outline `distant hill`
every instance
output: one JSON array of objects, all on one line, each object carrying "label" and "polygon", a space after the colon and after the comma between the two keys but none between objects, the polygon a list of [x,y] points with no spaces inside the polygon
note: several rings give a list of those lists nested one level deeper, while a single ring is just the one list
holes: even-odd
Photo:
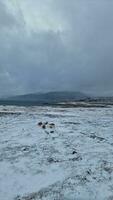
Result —
[{"label": "distant hill", "polygon": [[24,101],[33,101],[45,103],[53,102],[57,103],[58,102],[63,102],[74,101],[83,100],[87,98],[88,97],[84,94],[80,92],[66,92],[62,91],[64,92],[56,92],[40,93],[36,93],[23,95],[11,97],[7,98],[7,100],[11,100]]},{"label": "distant hill", "polygon": [[10,97],[0,100],[0,105],[2,102],[6,102],[8,104],[31,104],[36,105],[34,104],[38,105],[47,104],[52,104],[64,102],[71,102],[75,101],[84,100],[88,98],[87,95],[84,94],[80,92],[68,92],[63,91],[61,92],[55,92],[41,93],[37,93],[22,95]]}]

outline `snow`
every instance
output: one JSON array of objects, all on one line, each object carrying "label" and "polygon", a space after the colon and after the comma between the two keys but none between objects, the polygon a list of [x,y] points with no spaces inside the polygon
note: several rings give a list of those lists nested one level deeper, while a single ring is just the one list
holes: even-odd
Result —
[{"label": "snow", "polygon": [[[113,200],[113,107],[103,108],[80,108],[40,107],[27,107],[5,106],[0,106],[0,199],[3,200],[68,200]],[[38,121],[49,122],[53,122],[56,126],[54,132],[47,134],[46,131],[37,126]],[[50,132],[49,127],[47,132]]]}]

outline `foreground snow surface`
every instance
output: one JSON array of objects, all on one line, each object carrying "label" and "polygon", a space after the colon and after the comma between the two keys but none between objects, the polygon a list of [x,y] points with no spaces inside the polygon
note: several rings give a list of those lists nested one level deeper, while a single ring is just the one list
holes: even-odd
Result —
[{"label": "foreground snow surface", "polygon": [[[63,108],[41,107],[16,107],[0,106],[0,200],[95,200],[113,200],[113,108]],[[47,132],[36,125],[40,121],[44,121],[52,122],[56,124],[55,132],[47,134]]]}]

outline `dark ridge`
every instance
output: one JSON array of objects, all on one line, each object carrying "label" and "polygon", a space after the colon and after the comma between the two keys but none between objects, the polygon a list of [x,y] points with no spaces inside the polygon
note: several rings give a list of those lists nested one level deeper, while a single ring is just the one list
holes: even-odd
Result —
[{"label": "dark ridge", "polygon": [[68,102],[73,102],[85,100],[89,97],[88,96],[80,92],[67,92],[63,91],[61,92],[56,92],[40,93],[28,94],[24,95],[16,96],[5,98],[0,100],[0,104],[3,105],[21,105],[19,106],[24,105],[28,106],[31,105],[39,105],[39,106],[43,105],[47,105],[60,103],[65,102],[65,103]]}]

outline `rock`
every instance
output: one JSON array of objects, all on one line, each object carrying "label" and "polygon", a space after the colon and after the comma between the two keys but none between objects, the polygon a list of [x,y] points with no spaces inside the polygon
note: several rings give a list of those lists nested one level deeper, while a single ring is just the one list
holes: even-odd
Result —
[{"label": "rock", "polygon": [[39,121],[38,126],[42,126],[43,124],[44,123],[40,122]]}]

